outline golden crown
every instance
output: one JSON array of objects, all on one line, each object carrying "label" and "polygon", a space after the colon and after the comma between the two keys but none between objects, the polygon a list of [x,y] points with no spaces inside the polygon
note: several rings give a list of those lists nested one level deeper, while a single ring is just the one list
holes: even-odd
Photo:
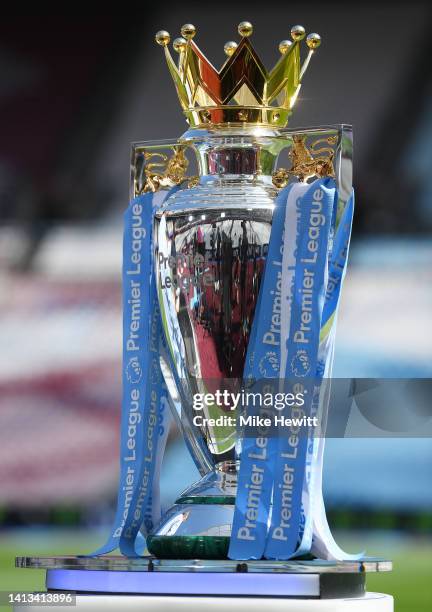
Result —
[{"label": "golden crown", "polygon": [[168,48],[170,34],[163,29],[155,34],[155,41],[164,48],[167,64],[176,86],[180,102],[189,124],[193,127],[214,124],[227,124],[250,123],[282,127],[286,126],[299,92],[303,76],[309,64],[312,55],[322,42],[319,34],[311,33],[305,38],[309,51],[302,65],[300,55],[300,44],[306,35],[304,26],[294,26],[291,30],[291,40],[284,40],[279,44],[280,58],[272,70],[268,72],[257,55],[249,39],[253,31],[253,25],[245,20],[238,25],[238,32],[242,38],[239,44],[231,40],[225,44],[224,49],[227,59],[219,71],[207,59],[193,40],[197,29],[191,24],[184,25],[181,29],[182,36],[173,40],[173,48],[179,55],[178,66],[174,61]]}]

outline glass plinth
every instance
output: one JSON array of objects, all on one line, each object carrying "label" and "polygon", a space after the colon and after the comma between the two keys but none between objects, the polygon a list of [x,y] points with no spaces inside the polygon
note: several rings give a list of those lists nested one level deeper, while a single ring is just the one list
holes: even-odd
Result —
[{"label": "glass plinth", "polygon": [[251,561],[243,562],[227,560],[174,560],[145,557],[132,559],[120,556],[98,557],[16,557],[16,566],[20,568],[46,569],[47,573],[46,585],[49,590],[61,590],[81,592],[181,595],[196,595],[290,597],[304,597],[322,599],[346,597],[362,597],[365,593],[366,573],[392,571],[392,562],[383,559],[367,558],[356,561],[339,562],[318,560],[302,561]]}]

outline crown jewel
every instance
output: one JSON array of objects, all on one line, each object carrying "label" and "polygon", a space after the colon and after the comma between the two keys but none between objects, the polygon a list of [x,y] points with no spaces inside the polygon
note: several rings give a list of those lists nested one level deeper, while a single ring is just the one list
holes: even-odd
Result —
[{"label": "crown jewel", "polygon": [[291,29],[291,40],[284,40],[279,44],[280,58],[271,71],[267,71],[254,49],[249,39],[253,31],[253,25],[245,20],[239,24],[238,31],[241,37],[240,43],[230,41],[225,44],[224,49],[227,58],[219,71],[212,65],[193,40],[197,29],[191,24],[185,24],[181,29],[181,36],[173,41],[173,48],[179,55],[178,64],[175,63],[168,48],[170,37],[169,33],[163,30],[156,33],[155,41],[164,48],[168,67],[173,78],[182,107],[190,126],[196,126],[233,123],[253,123],[281,127],[286,126],[300,89],[302,78],[308,66],[312,55],[322,41],[317,33],[308,34],[306,41],[309,51],[302,65],[300,57],[300,44],[306,35],[304,27],[297,25]]}]

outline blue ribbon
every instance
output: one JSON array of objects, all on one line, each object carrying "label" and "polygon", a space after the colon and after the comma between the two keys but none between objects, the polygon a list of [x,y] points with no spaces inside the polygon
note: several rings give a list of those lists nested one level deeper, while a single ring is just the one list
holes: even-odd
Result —
[{"label": "blue ribbon", "polygon": [[[266,540],[273,482],[273,469],[276,441],[268,436],[261,436],[256,438],[244,438],[242,442],[240,467],[238,479],[236,503],[228,556],[233,559],[260,559],[264,551]],[[244,376],[245,381],[274,378],[279,379],[280,357],[280,334],[272,330],[272,317],[279,316],[282,307],[280,289],[282,281],[282,250],[286,200],[290,186],[279,194],[275,204],[268,254],[246,358]],[[266,417],[264,409],[255,411],[249,407],[248,414]]]},{"label": "blue ribbon", "polygon": [[[297,203],[298,216],[297,233],[297,253],[293,286],[289,335],[287,341],[287,360],[285,374],[285,392],[304,394],[304,405],[292,407],[290,418],[310,417],[315,394],[315,378],[317,369],[319,340],[325,294],[329,238],[336,190],[331,178],[313,182]],[[294,555],[299,544],[302,519],[301,507],[303,486],[305,476],[308,435],[299,434],[299,427],[293,427],[290,434],[279,437],[274,473],[273,503],[270,526],[265,551],[266,559],[289,559]]]},{"label": "blue ribbon", "polygon": [[[336,190],[332,179],[321,179],[308,186],[290,185],[279,194],[274,213],[268,255],[246,361],[244,379],[277,378],[282,377],[286,380],[284,392],[304,393],[304,404],[300,411],[298,406],[293,407],[291,417],[310,416],[317,399],[314,393],[314,379],[317,370],[319,338],[328,268],[328,249],[335,205]],[[294,434],[276,439],[267,437],[243,440],[235,511],[229,553],[229,558],[242,559],[270,558],[287,559],[294,555],[298,547],[304,527],[305,518],[301,511],[302,493],[305,475],[308,439],[306,435],[299,436]],[[287,341],[284,373],[280,371],[285,330],[282,328],[283,298],[288,285],[292,282],[289,337]],[[283,251],[290,238],[284,231],[296,232],[296,242],[290,269],[282,269]],[[303,193],[296,203],[296,228],[284,222],[287,215],[293,216],[293,211],[287,208],[293,188],[302,189]],[[272,496],[271,523],[269,528],[269,521]]]},{"label": "blue ribbon", "polygon": [[167,408],[167,390],[164,383],[159,363],[160,344],[162,340],[162,329],[153,263],[153,231],[154,213],[170,192],[164,192],[156,196],[150,192],[131,201],[124,215],[123,263],[123,384],[120,453],[120,474],[116,514],[110,536],[104,545],[92,555],[103,555],[119,547],[122,553],[129,556],[138,556],[144,552],[145,539],[141,532],[148,533],[159,518],[158,474],[169,427],[169,412]]},{"label": "blue ribbon", "polygon": [[352,193],[344,209],[335,235],[333,248],[329,271],[329,276],[325,298],[322,321],[322,325],[325,325],[334,312],[335,314],[339,301],[340,293],[343,280],[346,270],[346,266],[351,234],[354,208],[354,193]]}]

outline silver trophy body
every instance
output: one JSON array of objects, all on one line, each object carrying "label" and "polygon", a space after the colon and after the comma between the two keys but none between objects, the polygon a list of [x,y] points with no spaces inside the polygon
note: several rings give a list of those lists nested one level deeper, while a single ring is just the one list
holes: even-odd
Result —
[{"label": "silver trophy body", "polygon": [[[169,390],[171,407],[203,479],[183,492],[148,540],[149,550],[158,557],[226,557],[235,503],[237,471],[241,454],[241,434],[233,425],[199,426],[194,423],[193,395],[214,391],[215,387],[235,385],[241,379],[267,253],[274,207],[279,188],[292,180],[310,181],[317,177],[323,165],[335,175],[340,197],[344,202],[351,192],[351,130],[348,125],[304,130],[274,130],[256,127],[210,131],[190,130],[176,143],[137,143],[133,150],[133,186],[135,193],[142,192],[149,180],[150,162],[164,155],[168,162],[176,156],[184,160],[191,152],[198,162],[199,177],[188,178],[168,196],[155,216],[154,241],[154,259],[165,344],[160,356],[163,374]],[[230,410],[215,406],[204,410],[207,418],[227,415]],[[281,164],[291,159],[291,169],[276,169],[280,158]]]}]

